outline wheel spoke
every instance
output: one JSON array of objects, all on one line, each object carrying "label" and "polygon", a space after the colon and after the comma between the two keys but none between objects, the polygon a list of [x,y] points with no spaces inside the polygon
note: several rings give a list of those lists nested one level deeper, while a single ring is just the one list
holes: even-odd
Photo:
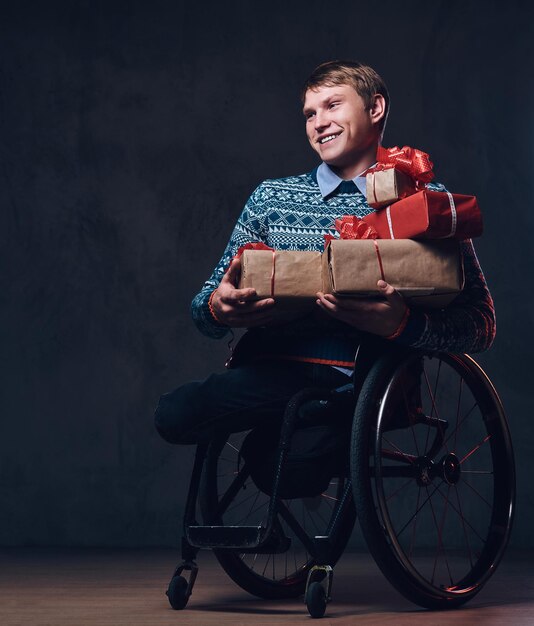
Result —
[{"label": "wheel spoke", "polygon": [[434,417],[434,412],[437,419],[437,427],[442,438],[443,444],[442,442],[441,447],[445,446],[448,453],[449,451],[444,440],[445,434],[443,430],[443,426],[441,421],[437,407],[436,399],[437,395],[437,387],[441,372],[442,361],[440,360],[437,373],[434,387],[434,391],[432,391],[428,377],[425,369],[423,367],[424,376],[426,381],[427,389],[429,393],[432,405],[432,409],[430,417]]},{"label": "wheel spoke", "polygon": [[418,489],[417,492],[416,513],[415,513],[413,526],[412,530],[412,534],[410,542],[409,551],[409,557],[411,558],[412,553],[415,540],[415,536],[418,518],[417,512],[418,510],[421,494],[421,489]]},{"label": "wheel spoke", "polygon": [[455,490],[458,507],[459,512],[462,525],[463,533],[465,542],[468,550],[470,563],[471,567],[473,567],[473,562],[471,546],[468,537],[467,530],[460,500],[458,490],[455,485]]},{"label": "wheel spoke", "polygon": [[492,437],[489,433],[483,440],[479,442],[476,446],[461,459],[460,464],[461,465],[474,453],[478,450]]},{"label": "wheel spoke", "polygon": [[[389,445],[395,448],[398,458],[395,454],[395,459],[400,461],[404,461],[411,464],[415,461],[416,457],[415,457],[404,452],[394,443],[392,442],[386,437],[382,433],[382,440],[386,442]],[[385,457],[389,453],[390,455],[396,453],[393,451],[389,451],[386,449],[381,451]]]},{"label": "wheel spoke", "polygon": [[[387,465],[389,466],[383,466],[380,470],[381,477],[386,478],[414,478],[415,474],[413,465],[393,466]],[[376,469],[374,466],[371,470],[371,477],[376,477]]]},{"label": "wheel spoke", "polygon": [[[449,565],[446,553],[443,545],[442,538],[442,532],[440,526],[439,527],[432,502],[430,499],[430,507],[432,514],[432,516],[437,533],[437,537],[438,543],[437,545],[433,571],[432,573],[431,584],[434,584],[435,571],[437,566],[437,561],[439,557],[439,553],[442,552],[443,554],[451,583],[451,587],[453,583],[452,578],[450,572]],[[443,496],[447,505],[448,502],[448,494],[447,497]],[[445,510],[448,507],[444,506]],[[426,489],[428,493],[428,488],[426,488]]]},{"label": "wheel spoke", "polygon": [[[463,525],[463,523],[467,524],[474,534],[476,534],[479,539],[483,542],[484,542],[484,540],[477,531],[470,523],[465,517],[460,510],[456,508],[452,502],[450,504],[451,508],[455,511],[460,518]],[[444,495],[442,494],[440,490],[438,490],[438,493],[443,497],[441,498],[446,499]]]},{"label": "wheel spoke", "polygon": [[442,446],[446,444],[454,434],[458,432],[464,423],[467,418],[471,415],[474,410],[474,409],[478,407],[478,403],[476,401],[473,405],[461,419],[457,422],[455,427],[453,431],[449,434],[443,443]]},{"label": "wheel spoke", "polygon": [[388,501],[395,497],[402,490],[413,482],[411,479],[403,484],[385,499]]},{"label": "wheel spoke", "polygon": [[493,506],[487,499],[482,496],[477,489],[466,480],[463,480],[462,483],[469,487],[482,501],[486,503],[490,510]]},{"label": "wheel spoke", "polygon": [[427,491],[427,497],[423,503],[419,506],[418,507],[415,512],[406,522],[402,527],[401,529],[396,535],[398,538],[401,535],[411,522],[423,508],[433,495],[438,489],[438,487],[435,487],[433,492],[429,495],[428,494],[428,488]]},{"label": "wheel spoke", "polygon": [[296,535],[308,552],[313,552],[313,541],[309,537],[305,530],[299,523],[293,514],[284,503],[282,500],[279,504],[279,514],[293,532]]},{"label": "wheel spoke", "polygon": [[222,515],[226,510],[229,505],[234,499],[241,489],[249,476],[249,473],[245,465],[232,482],[224,494],[220,499],[217,511],[217,515]]}]

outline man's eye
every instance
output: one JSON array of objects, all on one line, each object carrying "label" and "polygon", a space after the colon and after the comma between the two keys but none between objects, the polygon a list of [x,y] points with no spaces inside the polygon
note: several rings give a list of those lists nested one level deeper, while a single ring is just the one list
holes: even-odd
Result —
[{"label": "man's eye", "polygon": [[310,112],[305,115],[306,120],[309,120],[313,118],[315,114],[314,112]]},{"label": "man's eye", "polygon": [[332,102],[331,104],[330,102],[329,109],[331,109],[339,105],[339,102]]}]

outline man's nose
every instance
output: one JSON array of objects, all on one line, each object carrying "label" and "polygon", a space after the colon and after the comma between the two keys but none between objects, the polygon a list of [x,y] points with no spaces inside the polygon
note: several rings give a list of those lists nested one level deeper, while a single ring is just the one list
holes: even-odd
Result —
[{"label": "man's nose", "polygon": [[327,127],[330,122],[328,116],[329,115],[325,112],[321,112],[317,111],[315,117],[315,129],[318,131]]}]

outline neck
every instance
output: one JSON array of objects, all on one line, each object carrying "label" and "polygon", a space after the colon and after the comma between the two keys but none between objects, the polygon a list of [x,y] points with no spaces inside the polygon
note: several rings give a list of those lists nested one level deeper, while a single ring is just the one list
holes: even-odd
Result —
[{"label": "neck", "polygon": [[357,158],[346,164],[328,164],[331,169],[341,178],[344,180],[351,180],[361,174],[376,162],[377,144],[373,144],[364,154],[360,154]]}]

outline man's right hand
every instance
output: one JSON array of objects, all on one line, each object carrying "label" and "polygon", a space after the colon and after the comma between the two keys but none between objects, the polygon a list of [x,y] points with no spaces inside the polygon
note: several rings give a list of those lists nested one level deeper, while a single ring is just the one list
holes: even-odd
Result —
[{"label": "man's right hand", "polygon": [[256,300],[256,290],[251,288],[237,289],[241,270],[241,259],[233,259],[229,269],[223,277],[219,286],[213,293],[211,299],[211,305],[218,320],[229,327],[247,327],[262,326],[271,323],[274,317],[273,313],[274,299],[270,298]]}]

